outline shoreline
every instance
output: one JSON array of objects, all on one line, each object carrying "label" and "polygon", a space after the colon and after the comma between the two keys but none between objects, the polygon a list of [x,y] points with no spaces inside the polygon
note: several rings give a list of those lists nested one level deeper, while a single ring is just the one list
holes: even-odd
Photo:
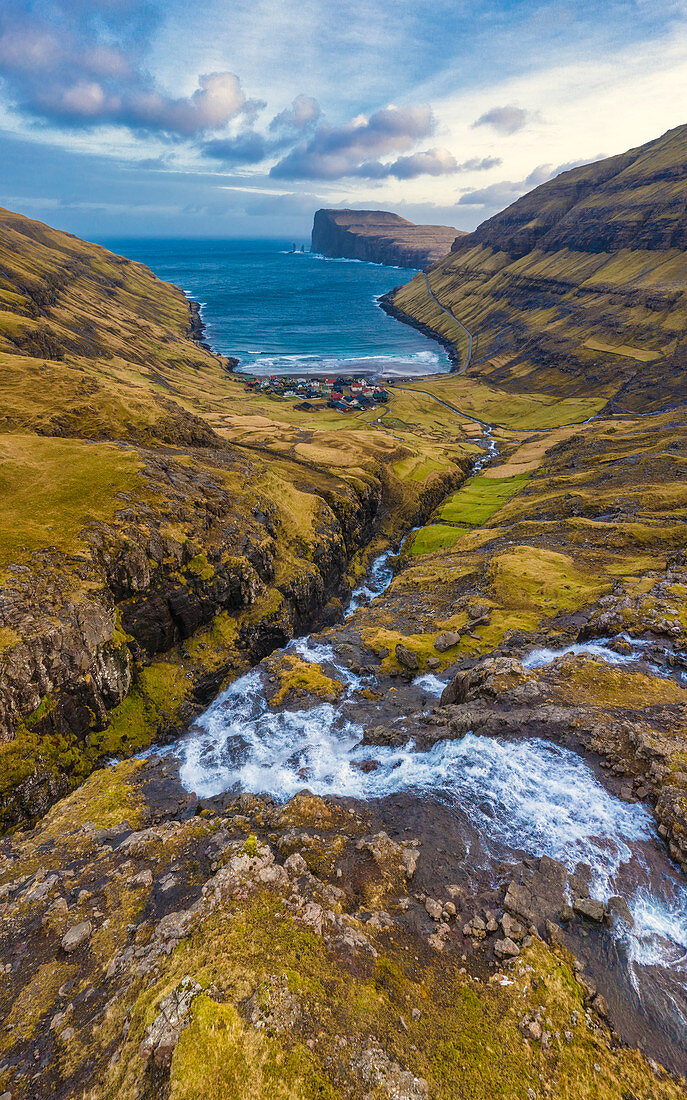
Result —
[{"label": "shoreline", "polygon": [[[444,348],[450,363],[450,370],[417,373],[395,373],[377,372],[371,367],[346,368],[345,373],[369,377],[391,385],[394,381],[407,382],[424,380],[459,372],[461,367],[461,356],[459,351],[449,339],[436,332],[428,326],[405,313],[393,304],[393,296],[401,286],[395,286],[376,299],[377,306],[389,316],[403,324],[413,328]],[[229,373],[242,375],[240,358],[223,354],[216,349],[205,339],[207,327],[201,316],[201,304],[184,294],[189,306],[189,327],[188,338],[222,361]],[[297,377],[301,375],[316,379],[324,379],[337,372],[329,369],[310,370],[303,368],[296,372],[276,372],[281,377]],[[245,377],[270,377],[246,369]],[[377,265],[398,269],[398,265],[389,265],[381,263]],[[358,260],[353,262],[369,263],[372,261]]]},{"label": "shoreline", "polygon": [[[462,364],[460,351],[450,340],[434,330],[424,323],[410,316],[396,306],[393,301],[393,296],[402,287],[396,286],[377,299],[378,305],[385,313],[398,321],[415,329],[424,335],[443,346],[451,364],[450,372],[436,372],[439,373],[459,373]],[[423,378],[435,377],[436,375],[430,375],[425,374]]]},{"label": "shoreline", "polygon": [[201,304],[185,295],[188,304],[190,320],[188,338],[202,348],[222,361],[229,373],[233,373],[240,364],[240,360],[234,356],[227,356],[213,348],[205,339],[206,325],[201,316]]}]

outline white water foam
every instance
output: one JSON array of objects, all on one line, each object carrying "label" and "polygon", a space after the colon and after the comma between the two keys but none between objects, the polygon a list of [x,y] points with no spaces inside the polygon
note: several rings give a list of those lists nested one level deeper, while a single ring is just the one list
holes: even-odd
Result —
[{"label": "white water foam", "polygon": [[575,643],[559,649],[537,648],[525,657],[522,662],[523,666],[531,669],[544,667],[560,657],[570,654],[575,655],[587,655],[599,658],[609,664],[619,666],[634,663],[641,659],[641,650],[648,644],[646,641],[633,639],[626,635],[620,637],[632,647],[632,653],[620,653],[609,647],[610,638],[601,638],[594,641]]},{"label": "white water foam", "polygon": [[393,578],[393,569],[391,563],[395,555],[395,550],[389,549],[377,557],[372,564],[364,581],[352,591],[345,613],[347,617],[360,607],[377,597],[387,588]]},{"label": "white water foam", "polygon": [[[653,837],[653,821],[642,805],[623,803],[604,789],[580,756],[538,738],[512,744],[469,734],[458,741],[440,742],[427,751],[417,751],[412,741],[401,747],[363,745],[363,727],[348,720],[331,704],[321,704],[307,710],[272,712],[265,706],[259,672],[251,672],[229,688],[199,721],[185,743],[181,780],[186,788],[205,798],[229,790],[247,790],[285,801],[305,787],[320,796],[343,796],[365,801],[410,792],[418,798],[431,797],[465,815],[482,839],[484,864],[505,859],[522,850],[560,860],[572,871],[580,860],[592,868],[592,894],[604,900],[617,893],[626,897],[636,925],[632,931],[620,925],[617,933],[626,943],[631,974],[639,992],[638,972],[657,966],[672,975],[676,1012],[687,977],[687,890],[675,874],[666,876],[660,898],[653,889],[642,849]],[[322,652],[309,651],[322,660]]]},{"label": "white water foam", "polygon": [[416,677],[413,681],[414,686],[432,696],[439,698],[446,686],[446,683],[433,674],[429,673]]},{"label": "white water foam", "polygon": [[[418,799],[435,799],[463,816],[481,838],[482,853],[470,851],[476,864],[490,865],[525,851],[558,859],[572,871],[580,860],[592,868],[592,895],[606,900],[615,893],[625,896],[635,921],[633,930],[619,924],[614,933],[626,946],[630,976],[640,997],[650,990],[658,967],[661,987],[679,1021],[687,1019],[684,992],[687,982],[687,887],[656,846],[653,857],[663,868],[658,888],[646,854],[654,842],[654,822],[644,806],[619,801],[600,784],[584,761],[572,751],[538,738],[511,743],[468,734],[460,740],[439,742],[427,751],[418,751],[412,741],[401,747],[363,745],[363,727],[345,717],[342,707],[322,703],[306,710],[276,711],[267,706],[261,672],[255,669],[231,685],[201,717],[177,749],[184,759],[179,775],[185,788],[203,797],[240,790],[269,794],[283,802],[306,787],[319,796],[343,796],[365,801],[411,792]],[[331,669],[353,695],[363,681],[338,660],[331,646],[307,637],[292,641],[286,649]],[[566,652],[592,654],[622,665],[638,656],[618,654],[603,639],[558,650],[535,650],[524,663],[538,668]],[[391,549],[376,559],[365,582],[352,593],[348,613],[381,593],[392,580]],[[413,681],[419,690],[438,695],[445,684],[429,673]]]},{"label": "white water foam", "polygon": [[447,373],[450,369],[450,363],[447,357],[440,352],[430,351],[400,352],[368,356],[328,357],[315,354],[262,354],[245,356],[236,372],[256,376],[325,374],[333,376],[368,375],[402,376]]}]

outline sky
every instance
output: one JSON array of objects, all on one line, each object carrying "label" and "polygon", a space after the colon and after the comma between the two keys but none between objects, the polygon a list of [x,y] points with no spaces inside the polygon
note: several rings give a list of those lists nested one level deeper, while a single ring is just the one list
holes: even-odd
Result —
[{"label": "sky", "polygon": [[97,241],[117,237],[308,238],[314,210],[321,206],[393,210],[414,221],[448,224],[468,231],[559,171],[637,146],[687,121],[687,0],[217,0],[191,5],[187,0],[0,0],[0,205]]}]

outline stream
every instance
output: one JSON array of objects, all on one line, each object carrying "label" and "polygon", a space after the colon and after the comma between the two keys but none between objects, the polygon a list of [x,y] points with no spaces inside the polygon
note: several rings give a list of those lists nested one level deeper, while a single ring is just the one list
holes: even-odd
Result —
[{"label": "stream", "polygon": [[[620,893],[629,905],[635,925],[578,931],[573,947],[602,986],[623,1036],[683,1072],[687,1061],[687,882],[670,860],[645,806],[623,802],[608,791],[581,755],[541,738],[508,741],[469,733],[459,740],[437,742],[429,751],[419,751],[410,736],[402,747],[364,743],[360,691],[376,682],[372,673],[354,673],[327,643],[310,636],[292,640],[284,650],[318,664],[345,686],[340,701],[298,709],[273,709],[266,700],[264,671],[260,665],[233,683],[211,705],[173,749],[181,761],[180,778],[185,788],[203,798],[241,791],[268,794],[281,803],[305,788],[317,795],[339,797],[364,803],[378,813],[391,834],[409,831],[438,845],[445,882],[476,881],[493,890],[509,880],[508,869],[524,858],[549,855],[573,870],[580,861],[591,868],[591,895],[604,900]],[[566,653],[583,654],[615,665],[641,661],[644,642],[629,639],[628,652],[617,652],[603,639],[555,650],[535,649],[524,660],[525,667],[536,668]],[[364,581],[352,592],[345,617],[381,595],[392,581],[396,554],[389,549],[374,560]],[[446,681],[427,673],[406,686],[395,722],[436,703]],[[496,450],[488,439],[489,451],[474,465],[477,473]],[[381,710],[384,701],[366,704],[374,726],[374,706]],[[388,704],[382,720],[390,722]]]}]

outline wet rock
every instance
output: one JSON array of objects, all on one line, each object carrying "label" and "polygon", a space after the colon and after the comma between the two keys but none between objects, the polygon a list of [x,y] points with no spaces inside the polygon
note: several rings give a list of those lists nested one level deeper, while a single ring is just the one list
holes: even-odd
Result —
[{"label": "wet rock", "polygon": [[401,666],[411,671],[415,671],[419,669],[419,660],[417,654],[401,643],[398,643],[395,648],[396,659]]},{"label": "wet rock", "polygon": [[92,921],[86,920],[70,928],[64,935],[61,942],[62,949],[68,953],[72,953],[89,940],[93,930]]},{"label": "wet rock", "polygon": [[161,1068],[168,1065],[181,1034],[190,1021],[190,1011],[193,1000],[203,992],[200,984],[190,976],[186,976],[172,992],[161,1002],[158,1015],[148,1029],[139,1049],[140,1056],[146,1061],[151,1061]]},{"label": "wet rock", "polygon": [[580,897],[576,897],[573,902],[573,910],[585,918],[597,922],[603,921],[606,911],[604,903],[595,899]]},{"label": "wet rock", "polygon": [[464,702],[470,681],[470,673],[465,671],[461,671],[456,674],[443,691],[440,700],[441,706],[448,706]]},{"label": "wet rock", "polygon": [[617,923],[624,923],[630,928],[634,927],[634,920],[626,901],[623,897],[617,896],[612,896],[608,901],[606,905],[607,912],[606,917],[609,924],[613,926]]}]

